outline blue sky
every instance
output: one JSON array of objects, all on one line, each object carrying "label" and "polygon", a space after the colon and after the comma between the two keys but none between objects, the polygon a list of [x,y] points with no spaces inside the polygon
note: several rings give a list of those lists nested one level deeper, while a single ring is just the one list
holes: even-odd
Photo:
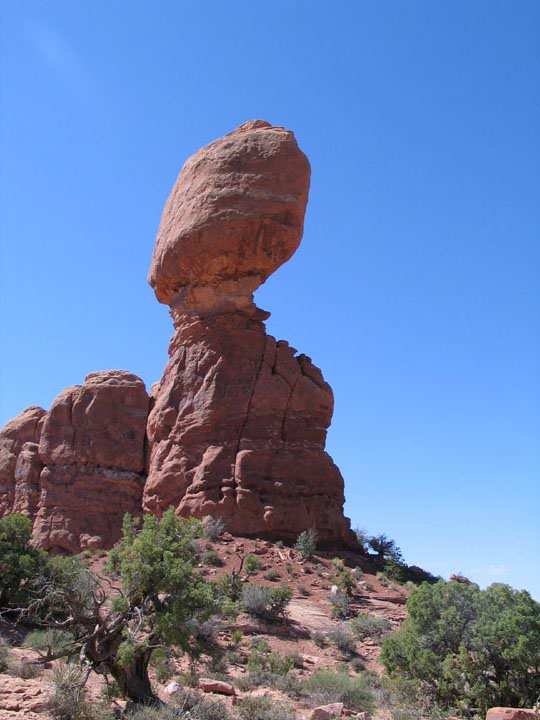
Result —
[{"label": "blue sky", "polygon": [[138,373],[150,387],[163,373],[172,326],[165,307],[158,304],[145,280],[163,205],[184,160],[201,146],[255,117],[292,128],[312,164],[312,183],[304,240],[297,254],[256,293],[257,304],[272,313],[267,330],[312,357],[334,389],[336,408],[327,446],[346,478],[347,512],[354,524],[395,537],[407,560],[444,576],[459,570],[483,585],[500,580],[540,595],[540,331],[540,4],[535,1],[310,1],[60,0],[5,0],[1,5],[0,221],[1,225],[1,424],[32,403],[48,407],[58,392],[96,370],[120,367]]}]

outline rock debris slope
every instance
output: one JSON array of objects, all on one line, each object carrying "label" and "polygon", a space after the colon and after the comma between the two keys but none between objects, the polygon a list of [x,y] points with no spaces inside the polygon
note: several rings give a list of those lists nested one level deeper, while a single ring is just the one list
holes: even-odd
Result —
[{"label": "rock debris slope", "polygon": [[93,372],[82,385],[62,391],[48,412],[30,407],[0,433],[0,512],[18,509],[34,519],[34,539],[39,546],[71,552],[90,546],[108,547],[118,539],[123,513],[147,511],[159,515],[172,504],[181,515],[221,517],[232,534],[291,539],[307,528],[316,528],[322,541],[341,545],[353,542],[348,519],[343,516],[344,490],[340,472],[324,449],[333,410],[333,392],[309,358],[265,333],[264,321],[270,315],[255,306],[252,293],[296,251],[302,237],[311,169],[292,132],[259,120],[247,123],[197,152],[184,165],[165,207],[154,250],[149,279],[159,301],[169,305],[175,329],[163,378],[151,388],[149,399],[141,379],[125,371]]}]

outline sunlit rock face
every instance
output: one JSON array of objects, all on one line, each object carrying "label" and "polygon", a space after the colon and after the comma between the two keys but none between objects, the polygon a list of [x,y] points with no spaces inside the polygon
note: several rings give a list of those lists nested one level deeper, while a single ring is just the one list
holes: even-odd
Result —
[{"label": "sunlit rock face", "polygon": [[34,526],[34,541],[38,546],[49,550],[72,553],[88,547],[109,548],[120,538],[124,513],[140,514],[143,485],[145,434],[149,400],[144,384],[140,378],[126,371],[105,371],[90,374],[83,384],[67,388],[54,401],[44,420],[38,451],[39,460],[43,465],[39,479],[39,496]]},{"label": "sunlit rock face", "polygon": [[341,474],[324,449],[333,409],[333,392],[309,358],[265,333],[264,321],[270,315],[253,304],[253,291],[294,254],[301,240],[310,179],[310,165],[290,131],[254,120],[202,149],[187,161],[167,201],[158,234],[149,279],[159,300],[170,305],[175,331],[169,350],[170,358],[160,383],[152,391],[152,405],[147,428],[149,447],[148,477],[144,493],[144,509],[159,514],[172,504],[182,516],[220,516],[232,533],[292,539],[308,527],[316,528],[322,541],[350,541],[349,521],[343,515],[344,494]]}]

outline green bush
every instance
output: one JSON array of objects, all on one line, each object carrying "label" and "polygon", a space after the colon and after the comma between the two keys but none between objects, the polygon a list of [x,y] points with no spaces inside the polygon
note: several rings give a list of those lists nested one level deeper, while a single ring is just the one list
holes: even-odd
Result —
[{"label": "green bush", "polygon": [[335,582],[338,587],[348,595],[352,595],[357,586],[357,582],[352,574],[347,568],[344,568],[338,572],[335,578]]},{"label": "green bush", "polygon": [[8,670],[10,663],[12,659],[12,653],[10,648],[1,637],[0,640],[0,673],[4,673]]},{"label": "green bush", "polygon": [[[54,666],[52,673],[52,693],[49,703],[52,717],[56,720],[93,720],[97,714],[93,710],[101,710],[88,702],[85,692],[84,683],[84,675],[79,665],[59,663]],[[112,711],[109,716],[112,720]]]},{"label": "green bush", "polygon": [[238,705],[238,712],[241,720],[295,720],[295,715],[293,711],[289,706],[275,701],[267,697],[261,696],[257,697],[250,697],[242,699]]},{"label": "green bush", "polygon": [[372,712],[374,703],[373,694],[366,680],[363,676],[350,677],[344,672],[329,670],[318,670],[307,679],[303,686],[303,692],[313,706],[337,702],[342,702],[348,709],[358,712]]},{"label": "green bush", "polygon": [[327,644],[327,639],[326,635],[322,632],[318,631],[314,631],[311,635],[311,638],[315,645],[323,649]]},{"label": "green bush", "polygon": [[275,582],[279,580],[281,578],[280,574],[278,570],[274,568],[270,568],[264,575],[265,579],[271,582]]},{"label": "green bush", "polygon": [[264,564],[257,555],[251,554],[246,557],[245,564],[246,571],[250,575],[263,569],[264,568]]},{"label": "green bush", "polygon": [[530,707],[540,693],[540,605],[525,591],[517,591],[506,585],[496,583],[483,591],[475,585],[439,582],[432,585],[425,583],[412,593],[407,603],[409,616],[404,622],[399,632],[388,637],[383,644],[381,659],[390,678],[402,677],[412,682],[421,683],[432,691],[437,702],[443,707],[460,706],[465,710],[473,707],[483,713],[491,706]]},{"label": "green bush", "polygon": [[30,520],[21,514],[13,513],[0,518],[0,573],[2,580],[0,584],[0,610],[25,607],[28,603],[32,586],[46,564],[46,555],[30,546],[30,542],[32,531],[32,524]]},{"label": "green bush", "polygon": [[334,594],[331,594],[328,598],[332,606],[332,616],[339,619],[346,619],[351,616],[352,612],[350,600],[348,595],[340,591]]},{"label": "green bush", "polygon": [[313,555],[317,546],[317,533],[315,529],[309,529],[309,530],[302,532],[298,537],[294,547],[299,551],[304,559],[309,560]]},{"label": "green bush", "polygon": [[208,516],[203,519],[202,523],[203,527],[203,537],[208,540],[214,542],[220,537],[223,532],[225,528],[223,520],[219,518],[213,518],[212,516]]},{"label": "green bush", "polygon": [[267,641],[259,641],[252,649],[247,662],[247,669],[253,673],[267,673],[284,676],[295,666],[292,657],[282,655],[277,652],[270,652]]},{"label": "green bush", "polygon": [[221,567],[225,564],[219,555],[218,555],[217,551],[213,549],[209,549],[204,552],[201,557],[201,560],[204,564],[216,567]]},{"label": "green bush", "polygon": [[73,641],[74,637],[72,633],[64,630],[51,628],[47,629],[38,629],[30,631],[25,637],[23,643],[23,647],[32,648],[43,654],[51,654],[59,650]]},{"label": "green bush", "polygon": [[287,606],[292,597],[292,591],[284,585],[277,588],[270,588],[248,584],[243,587],[241,602],[245,612],[259,619],[270,622],[275,622],[283,618],[286,613]]},{"label": "green bush", "polygon": [[354,634],[359,640],[363,640],[367,638],[380,639],[391,630],[391,623],[385,618],[376,616],[372,616],[361,613],[351,622],[351,629]]},{"label": "green bush", "polygon": [[349,629],[346,625],[341,625],[334,628],[328,633],[328,638],[338,649],[345,657],[350,658],[356,653],[356,645],[355,640]]},{"label": "green bush", "polygon": [[362,569],[360,567],[356,567],[352,572],[354,578],[358,581],[362,580],[364,574]]}]

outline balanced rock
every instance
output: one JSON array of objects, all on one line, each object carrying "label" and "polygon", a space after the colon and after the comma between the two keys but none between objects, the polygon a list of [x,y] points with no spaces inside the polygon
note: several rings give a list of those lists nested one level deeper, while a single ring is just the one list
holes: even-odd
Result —
[{"label": "balanced rock", "polygon": [[111,547],[120,537],[123,514],[140,514],[143,484],[145,431],[149,400],[142,380],[127,371],[107,371],[89,374],[83,385],[67,388],[54,401],[43,425],[39,448],[39,458],[45,465],[40,476],[40,493],[34,527],[34,540],[41,548],[63,552],[76,552],[87,547]]},{"label": "balanced rock", "polygon": [[198,152],[184,166],[165,208],[157,239],[149,279],[159,300],[170,304],[176,331],[169,348],[170,359],[160,383],[152,389],[152,408],[148,422],[149,462],[143,509],[159,515],[172,504],[180,515],[222,517],[228,531],[241,535],[294,539],[304,529],[315,527],[322,541],[347,542],[351,537],[348,520],[343,516],[343,478],[324,448],[333,409],[333,392],[309,358],[265,333],[264,320],[270,315],[254,306],[252,293],[264,280],[294,253],[301,239],[310,177],[309,164],[290,131],[254,120]]},{"label": "balanced rock", "polygon": [[[299,149],[292,132],[260,120],[246,123],[233,132],[201,149],[185,163],[165,207],[155,246],[149,280],[160,302],[172,304],[178,294],[194,293],[199,304],[205,301],[207,295],[219,301],[226,294],[249,294],[273,272],[293,255],[301,240],[309,188],[310,168],[307,158]],[[223,291],[216,294],[211,290],[222,285]]]}]

